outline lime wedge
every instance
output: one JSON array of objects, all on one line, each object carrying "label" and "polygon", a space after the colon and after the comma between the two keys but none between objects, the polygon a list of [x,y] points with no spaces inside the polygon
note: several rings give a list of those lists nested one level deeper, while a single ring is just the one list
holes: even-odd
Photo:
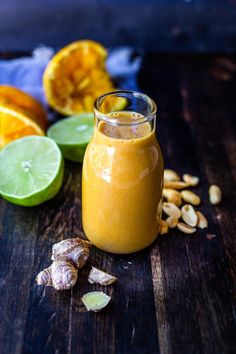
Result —
[{"label": "lime wedge", "polygon": [[111,102],[110,104],[111,106],[111,110],[112,112],[119,111],[123,110],[126,106],[127,105],[127,101],[126,98],[122,97],[112,97],[110,98]]},{"label": "lime wedge", "polygon": [[82,162],[86,148],[93,134],[93,123],[94,125],[93,117],[93,113],[83,113],[67,118],[61,120],[50,127],[47,132],[47,135],[57,143],[61,150],[64,157],[70,160],[78,162]]},{"label": "lime wedge", "polygon": [[7,200],[15,204],[26,206],[33,206],[38,205],[55,196],[59,190],[62,184],[64,167],[63,159],[60,150],[53,140],[46,137],[34,136],[28,136],[15,141],[7,145],[0,153],[0,195]]},{"label": "lime wedge", "polygon": [[105,99],[104,102],[101,103],[101,107],[100,108],[102,112],[106,114],[109,113],[124,110],[124,109],[127,105],[127,99],[123,97],[116,96],[112,96],[108,98],[110,99]]}]

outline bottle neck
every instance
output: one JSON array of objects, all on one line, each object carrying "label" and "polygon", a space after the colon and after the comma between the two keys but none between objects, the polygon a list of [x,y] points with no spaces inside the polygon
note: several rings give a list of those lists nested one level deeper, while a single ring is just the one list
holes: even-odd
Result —
[{"label": "bottle neck", "polygon": [[154,116],[147,118],[140,114],[136,112],[130,111],[121,111],[117,112],[113,112],[102,117],[95,113],[95,120],[96,128],[103,134],[111,138],[118,139],[127,140],[131,140],[141,138],[150,135],[151,132],[155,130],[155,123],[156,117]]}]

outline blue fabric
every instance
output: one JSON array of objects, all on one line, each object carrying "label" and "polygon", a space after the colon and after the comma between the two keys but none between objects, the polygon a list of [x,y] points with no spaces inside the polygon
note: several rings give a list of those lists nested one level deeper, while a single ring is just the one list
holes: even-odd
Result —
[{"label": "blue fabric", "polygon": [[[16,59],[0,61],[0,84],[5,84],[12,85],[30,94],[40,101],[47,109],[48,107],[44,94],[42,84],[42,76],[45,68],[48,62],[54,53],[54,52],[51,48],[43,47],[34,50],[31,57],[25,57]],[[111,76],[117,84],[117,87],[124,89],[137,90],[137,86],[136,77],[141,64],[142,57],[140,55],[133,58],[133,48],[121,47],[109,51],[109,55],[107,61],[107,68]]]}]

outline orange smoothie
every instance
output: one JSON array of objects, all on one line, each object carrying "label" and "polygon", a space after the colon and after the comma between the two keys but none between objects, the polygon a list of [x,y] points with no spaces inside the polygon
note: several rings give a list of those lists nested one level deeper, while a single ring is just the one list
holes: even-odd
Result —
[{"label": "orange smoothie", "polygon": [[[104,251],[123,254],[139,251],[152,243],[158,234],[161,215],[162,203],[163,161],[162,154],[156,139],[155,134],[150,125],[146,120],[140,121],[142,116],[134,112],[124,111],[109,114],[109,118],[114,119],[123,125],[113,125],[104,121],[100,121],[95,129],[94,135],[86,151],[83,167],[82,186],[82,213],[83,227],[86,235],[93,244]],[[138,119],[141,124],[134,124]]]}]

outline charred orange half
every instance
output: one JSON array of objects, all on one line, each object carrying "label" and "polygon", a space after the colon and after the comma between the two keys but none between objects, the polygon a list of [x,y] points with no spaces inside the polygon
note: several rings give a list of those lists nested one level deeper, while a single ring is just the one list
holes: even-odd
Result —
[{"label": "charred orange half", "polygon": [[98,96],[115,89],[110,77],[105,67],[105,62],[107,55],[106,49],[98,43],[90,40],[82,40],[73,43],[60,50],[50,61],[44,73],[43,82],[46,97],[50,106],[60,113],[66,115],[70,115],[82,112],[89,112],[93,111],[93,105],[95,100]]}]

